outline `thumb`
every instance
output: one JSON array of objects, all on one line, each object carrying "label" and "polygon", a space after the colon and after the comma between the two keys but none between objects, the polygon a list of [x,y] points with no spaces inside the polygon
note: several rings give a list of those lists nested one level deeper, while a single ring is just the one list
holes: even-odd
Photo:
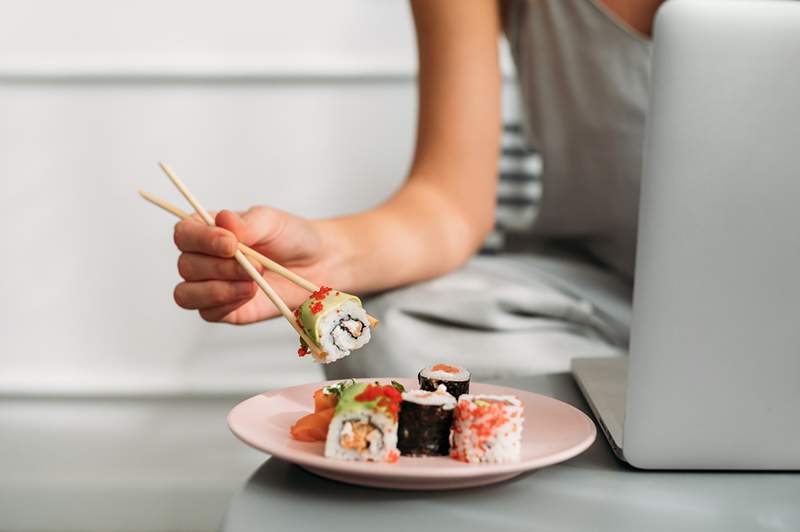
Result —
[{"label": "thumb", "polygon": [[232,232],[239,241],[276,260],[306,261],[318,254],[321,248],[320,237],[313,225],[307,220],[289,214],[278,209],[264,206],[257,206],[239,214],[226,210],[219,213],[215,220],[217,225]]},{"label": "thumb", "polygon": [[216,225],[232,232],[240,242],[250,246],[263,242],[272,240],[280,231],[282,224],[280,218],[281,212],[274,209],[258,206],[240,214],[229,210],[223,210],[218,213],[215,220]]},{"label": "thumb", "polygon": [[223,228],[233,233],[239,241],[248,244],[245,240],[246,233],[248,232],[247,227],[243,219],[235,212],[228,210],[221,210],[215,217],[215,224],[219,227]]}]

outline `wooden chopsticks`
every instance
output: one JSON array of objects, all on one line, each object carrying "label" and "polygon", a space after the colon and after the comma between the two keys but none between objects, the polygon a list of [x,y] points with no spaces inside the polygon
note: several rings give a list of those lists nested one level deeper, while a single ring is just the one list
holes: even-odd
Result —
[{"label": "wooden chopsticks", "polygon": [[[294,283],[298,286],[310,292],[314,292],[319,290],[319,286],[270,259],[257,251],[244,244],[239,242],[238,247],[244,254],[254,259],[268,270],[281,276]],[[138,191],[142,198],[154,205],[182,219],[188,219],[192,218],[191,214],[182,210],[173,204],[165,200],[143,190]],[[368,314],[368,319],[370,323],[370,327],[374,329],[379,325],[379,320]]]},{"label": "wooden chopsticks", "polygon": [[[304,341],[314,357],[318,360],[324,360],[327,355],[307,334],[297,321],[291,311],[279,295],[259,273],[245,257],[246,255],[254,259],[268,270],[281,276],[310,292],[318,291],[320,287],[265,256],[257,251],[240,242],[234,258],[251,277]],[[215,226],[214,220],[170,167],[163,163],[158,164],[179,191],[183,195],[206,224]],[[139,194],[147,201],[182,219],[189,219],[193,216],[174,205],[143,190],[139,190]],[[380,322],[372,316],[367,315],[370,325],[374,329]]]},{"label": "wooden chopsticks", "polygon": [[[319,287],[313,283],[270,259],[257,251],[244,244],[239,242],[238,247],[244,254],[253,258],[267,269],[289,280],[304,289],[311,292],[319,290]],[[190,219],[191,215],[172,204],[154,195],[140,189],[139,193],[145,200],[165,210],[182,219]]]},{"label": "wooden chopsticks", "polygon": [[[244,255],[241,249],[237,249],[234,258],[252,278],[307,345],[313,356],[319,360],[324,360],[327,355],[307,334],[297,321],[288,307],[282,299],[252,265]],[[215,226],[214,220],[180,179],[174,173],[168,165],[159,162],[160,167],[201,218],[210,226]],[[143,197],[147,198],[143,193]]]}]

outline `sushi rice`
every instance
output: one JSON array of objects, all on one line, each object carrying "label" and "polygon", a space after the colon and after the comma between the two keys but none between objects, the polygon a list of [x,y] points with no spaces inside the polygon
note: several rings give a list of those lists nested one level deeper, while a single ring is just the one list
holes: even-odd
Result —
[{"label": "sushi rice", "polygon": [[[346,357],[353,351],[366,345],[371,340],[371,329],[369,317],[358,297],[327,287],[321,287],[300,305],[294,312],[298,325],[305,331],[310,338],[324,354],[313,353],[315,362],[327,364]],[[301,337],[298,355],[303,356],[309,353],[308,346]]]},{"label": "sushi rice", "polygon": [[394,390],[392,401],[385,394],[385,390],[393,387],[375,384],[356,383],[344,389],[335,410],[334,416],[329,425],[324,454],[327,458],[354,461],[394,462],[398,459],[397,440],[398,419],[397,412],[401,398],[400,392]]},{"label": "sushi rice", "polygon": [[471,463],[501,463],[516,462],[520,460],[522,431],[523,427],[523,406],[519,399],[510,395],[477,395],[465,394],[460,397],[455,411],[450,454],[452,458]]},{"label": "sushi rice", "polygon": [[371,333],[367,313],[361,305],[349,299],[333,310],[326,313],[317,322],[318,335],[321,349],[328,355],[323,362],[328,363],[338,360],[347,356],[353,351],[362,347],[370,341]]},{"label": "sushi rice", "polygon": [[418,373],[418,379],[420,386],[423,390],[436,391],[442,383],[451,395],[457,399],[464,394],[469,393],[470,379],[470,372],[464,367],[442,363],[436,363],[425,367]]},{"label": "sushi rice", "polygon": [[325,450],[325,456],[329,458],[352,461],[371,461],[380,462],[391,461],[391,455],[392,451],[396,452],[397,438],[397,423],[384,414],[364,411],[334,416],[329,427]]}]

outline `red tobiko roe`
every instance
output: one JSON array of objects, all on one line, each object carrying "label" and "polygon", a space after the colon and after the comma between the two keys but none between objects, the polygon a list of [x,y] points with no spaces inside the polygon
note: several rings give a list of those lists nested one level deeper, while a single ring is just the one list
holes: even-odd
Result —
[{"label": "red tobiko roe", "polygon": [[355,397],[356,401],[368,402],[377,400],[377,406],[384,408],[389,411],[392,415],[396,416],[400,410],[400,404],[402,400],[402,395],[396,388],[390,385],[369,384],[364,391]]},{"label": "red tobiko roe", "polygon": [[300,357],[302,357],[308,354],[309,351],[307,346],[301,345],[298,350],[297,352]]},{"label": "red tobiko roe", "polygon": [[322,303],[318,301],[311,305],[310,309],[312,313],[312,314],[316,314],[322,311],[324,307]]},{"label": "red tobiko roe", "polygon": [[316,291],[311,294],[311,298],[315,300],[319,301],[323,300],[332,289],[333,288],[322,286]]}]

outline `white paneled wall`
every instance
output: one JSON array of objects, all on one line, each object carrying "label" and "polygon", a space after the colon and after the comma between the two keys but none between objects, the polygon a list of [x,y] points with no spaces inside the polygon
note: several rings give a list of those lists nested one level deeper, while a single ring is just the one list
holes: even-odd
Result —
[{"label": "white paneled wall", "polygon": [[[208,324],[172,304],[171,293],[177,278],[171,234],[173,219],[137,198],[140,187],[181,202],[155,166],[157,160],[168,160],[209,208],[243,208],[261,202],[317,218],[376,205],[401,183],[412,154],[415,114],[413,29],[406,3],[400,0],[274,1],[195,2],[177,1],[0,1],[0,187],[4,251],[0,263],[0,392],[58,393],[76,391],[85,393],[257,389],[316,378],[320,369],[294,355],[296,341],[286,324],[277,321],[240,328]],[[510,82],[505,103],[508,114],[515,111]]]},{"label": "white paneled wall", "polygon": [[414,66],[413,35],[407,3],[401,0],[310,0],[290,2],[271,0],[194,1],[190,0],[70,0],[3,0],[3,16],[0,20],[0,48],[4,67],[26,72],[140,72],[268,72],[332,73],[385,71],[407,73]]}]

